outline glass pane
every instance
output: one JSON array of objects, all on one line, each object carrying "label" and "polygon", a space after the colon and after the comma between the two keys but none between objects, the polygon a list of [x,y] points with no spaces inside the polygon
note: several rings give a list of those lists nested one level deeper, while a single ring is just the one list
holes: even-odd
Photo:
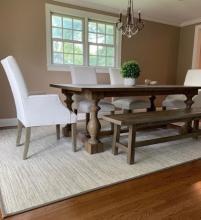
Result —
[{"label": "glass pane", "polygon": [[106,47],[102,46],[98,46],[98,55],[102,56],[106,56]]},{"label": "glass pane", "polygon": [[97,55],[97,46],[93,45],[90,45],[89,52],[90,55]]},{"label": "glass pane", "polygon": [[108,57],[106,58],[107,62],[107,66],[112,66],[113,68],[114,64],[114,58],[112,57]]},{"label": "glass pane", "polygon": [[114,34],[114,26],[112,25],[106,25],[106,34]]},{"label": "glass pane", "polygon": [[97,31],[97,27],[95,22],[89,22],[88,26],[89,32],[96,32]]},{"label": "glass pane", "polygon": [[90,33],[89,34],[89,42],[92,43],[96,43],[96,34]]},{"label": "glass pane", "polygon": [[82,39],[82,32],[80,31],[73,31],[73,40],[78,41],[80,41],[81,43]]},{"label": "glass pane", "polygon": [[97,62],[97,56],[90,56],[89,60],[89,64],[92,66],[96,66]]},{"label": "glass pane", "polygon": [[64,64],[73,64],[73,54],[64,54]]},{"label": "glass pane", "polygon": [[62,29],[58,28],[52,28],[52,38],[57,38],[62,39]]},{"label": "glass pane", "polygon": [[98,27],[98,33],[106,34],[105,33],[105,24],[100,24],[99,22]]},{"label": "glass pane", "polygon": [[98,57],[98,66],[106,66],[106,58],[104,57]]},{"label": "glass pane", "polygon": [[112,47],[107,47],[107,56],[114,56],[114,48]]},{"label": "glass pane", "polygon": [[74,53],[77,54],[83,54],[83,45],[81,44],[74,44]]},{"label": "glass pane", "polygon": [[63,28],[73,29],[72,28],[72,19],[70,18],[63,18]]},{"label": "glass pane", "polygon": [[62,54],[63,50],[63,43],[58,41],[53,41],[53,51],[56,52],[61,52]]},{"label": "glass pane", "polygon": [[106,44],[110,44],[113,45],[114,43],[114,37],[110,35],[106,35]]},{"label": "glass pane", "polygon": [[64,29],[63,30],[63,39],[68,40],[72,40],[72,30]]},{"label": "glass pane", "polygon": [[58,27],[62,27],[62,17],[61,16],[57,16],[53,15],[52,18],[52,26]]},{"label": "glass pane", "polygon": [[83,65],[83,55],[74,55],[74,64],[77,65]]},{"label": "glass pane", "polygon": [[63,53],[54,53],[53,56],[53,63],[56,64],[63,64]]},{"label": "glass pane", "polygon": [[73,22],[73,29],[78,30],[82,30],[82,20],[80,20],[74,19]]},{"label": "glass pane", "polygon": [[103,44],[105,43],[105,35],[98,34],[98,43]]},{"label": "glass pane", "polygon": [[64,53],[72,53],[73,55],[73,43],[64,43]]}]

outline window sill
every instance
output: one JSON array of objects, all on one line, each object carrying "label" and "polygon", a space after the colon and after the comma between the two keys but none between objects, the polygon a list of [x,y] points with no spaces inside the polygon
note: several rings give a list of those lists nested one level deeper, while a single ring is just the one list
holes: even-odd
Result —
[{"label": "window sill", "polygon": [[[55,65],[48,65],[47,68],[48,71],[53,71],[66,72],[70,72],[70,66],[62,65],[57,65],[53,64]],[[96,72],[99,73],[109,73],[109,67],[101,67],[103,68],[99,67],[96,67]]]}]

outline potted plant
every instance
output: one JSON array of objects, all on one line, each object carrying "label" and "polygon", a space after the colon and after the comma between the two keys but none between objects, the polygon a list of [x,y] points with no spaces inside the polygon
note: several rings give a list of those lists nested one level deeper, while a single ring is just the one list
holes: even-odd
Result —
[{"label": "potted plant", "polygon": [[139,77],[140,73],[140,68],[137,62],[133,60],[131,61],[129,61],[124,63],[121,68],[121,72],[124,79],[124,84],[130,86],[136,85],[135,84],[136,79],[135,81],[135,79]]}]

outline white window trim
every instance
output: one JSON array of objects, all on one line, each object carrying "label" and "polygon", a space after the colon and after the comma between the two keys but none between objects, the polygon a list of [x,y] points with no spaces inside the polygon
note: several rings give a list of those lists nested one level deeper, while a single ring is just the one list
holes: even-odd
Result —
[{"label": "white window trim", "polygon": [[198,53],[201,51],[197,51],[201,48],[198,45],[199,42],[200,44],[199,40],[199,36],[201,29],[201,25],[196,25],[195,27],[194,42],[193,54],[192,61],[192,67],[193,69],[198,68],[198,63],[199,65],[198,61],[198,57],[197,59]]},{"label": "white window trim", "polygon": [[[85,26],[86,29],[87,25],[88,19],[92,19],[101,21],[105,22],[116,23],[116,22],[118,18],[116,17],[108,16],[100,14],[90,12],[81,10],[73,9],[65,7],[50,4],[46,4],[46,41],[47,61],[47,67],[48,71],[69,71],[71,66],[66,64],[64,65],[51,64],[51,52],[52,54],[51,47],[51,13],[57,13],[66,15],[75,16],[79,15],[79,17],[83,17]],[[116,50],[117,56],[115,56],[116,62],[116,66],[114,67],[119,67],[121,64],[121,49],[122,37],[121,33],[117,30],[116,31]],[[108,73],[109,69],[106,67],[100,68],[96,68],[97,73]],[[87,39],[87,31],[85,31],[85,40],[84,44],[86,45],[88,44]],[[87,57],[88,60],[88,51],[86,51],[86,47],[84,56]]]}]

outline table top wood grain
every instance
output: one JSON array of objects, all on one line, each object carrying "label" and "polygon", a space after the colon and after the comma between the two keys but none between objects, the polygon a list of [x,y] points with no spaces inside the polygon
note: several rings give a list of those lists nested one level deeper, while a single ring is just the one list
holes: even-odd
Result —
[{"label": "table top wood grain", "polygon": [[50,84],[51,88],[52,87],[63,89],[78,91],[83,91],[81,90],[86,89],[98,91],[108,90],[112,91],[117,90],[139,90],[174,90],[174,89],[178,90],[201,89],[201,86],[193,86],[175,85],[140,85],[132,86],[118,85],[100,84],[96,85],[84,84]]},{"label": "table top wood grain", "polygon": [[138,85],[134,86],[116,85],[101,84],[95,85],[69,84],[50,84],[50,86],[56,88],[60,89],[64,92],[69,93],[74,93],[81,94],[92,93],[101,94],[105,96],[103,97],[109,97],[130,96],[143,96],[158,95],[183,94],[187,95],[190,94],[197,95],[199,89],[200,90],[201,90],[201,86],[195,86],[173,85]]}]

